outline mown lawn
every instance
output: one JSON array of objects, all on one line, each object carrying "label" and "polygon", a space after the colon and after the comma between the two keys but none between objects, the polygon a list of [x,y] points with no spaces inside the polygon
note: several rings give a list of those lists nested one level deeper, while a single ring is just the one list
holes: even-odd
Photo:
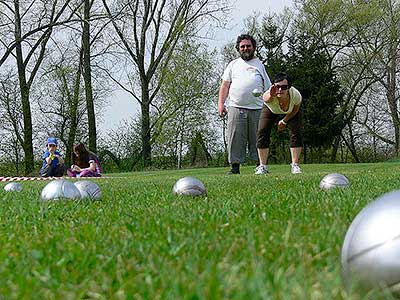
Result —
[{"label": "mown lawn", "polygon": [[[288,165],[274,165],[270,167],[272,173],[266,176],[254,176],[252,167],[244,167],[240,176],[225,176],[227,169],[220,168],[111,174],[117,178],[105,178],[96,180],[103,193],[102,201],[40,201],[40,191],[48,182],[22,182],[24,189],[21,193],[4,192],[2,182],[0,193],[0,299],[240,299],[367,299],[356,292],[346,292],[341,277],[340,254],[346,230],[358,212],[368,203],[385,193],[400,188],[400,162],[375,164],[317,165],[302,165],[304,174],[292,176]],[[183,176],[194,176],[203,181],[208,190],[208,196],[197,198],[173,196],[171,191],[175,182]],[[325,174],[343,173],[352,182],[349,189],[326,192],[319,189],[319,182]]]}]

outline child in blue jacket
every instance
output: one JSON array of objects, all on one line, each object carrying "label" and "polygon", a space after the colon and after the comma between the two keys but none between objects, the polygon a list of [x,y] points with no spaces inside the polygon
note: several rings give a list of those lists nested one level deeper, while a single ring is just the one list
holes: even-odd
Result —
[{"label": "child in blue jacket", "polygon": [[42,177],[62,177],[64,173],[65,168],[64,164],[64,160],[61,154],[57,149],[58,144],[57,139],[53,137],[49,137],[47,141],[47,149],[43,155],[42,160],[43,158],[42,168],[41,166],[40,175]]}]

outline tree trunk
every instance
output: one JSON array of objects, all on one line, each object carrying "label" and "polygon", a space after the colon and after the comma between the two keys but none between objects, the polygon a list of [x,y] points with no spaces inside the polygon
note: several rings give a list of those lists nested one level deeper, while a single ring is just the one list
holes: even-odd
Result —
[{"label": "tree trunk", "polygon": [[339,148],[341,136],[339,135],[337,136],[336,136],[333,142],[331,154],[330,161],[332,162],[336,162],[338,149]]},{"label": "tree trunk", "polygon": [[354,138],[352,132],[352,128],[349,124],[349,129],[350,141],[347,141],[345,137],[342,135],[341,137],[342,139],[345,143],[348,149],[351,153],[356,163],[359,163],[360,161],[357,154],[354,144]]},{"label": "tree trunk", "polygon": [[[23,118],[24,130],[23,134],[22,147],[24,151],[25,157],[25,176],[33,172],[34,168],[33,144],[32,141],[32,119],[30,103],[29,94],[29,87],[27,83],[25,71],[25,65],[23,59],[23,54],[21,42],[21,21],[19,11],[19,1],[14,1],[15,9],[15,28],[16,50],[16,56],[21,98],[23,114]],[[19,140],[21,141],[21,137]]]},{"label": "tree trunk", "polygon": [[[142,151],[142,156],[144,167],[147,167],[151,165],[151,145],[150,140],[151,136],[150,131],[150,106],[148,101],[145,101],[146,98],[142,98],[143,100],[141,104],[141,112],[142,120],[141,125],[142,125],[141,129]],[[142,94],[146,94],[145,92]],[[147,97],[148,99],[148,95],[147,93]]]},{"label": "tree trunk", "polygon": [[67,154],[66,157],[66,164],[67,166],[72,164],[72,157],[73,147],[76,137],[77,125],[78,127],[77,111],[79,103],[80,89],[82,69],[83,51],[81,49],[76,74],[74,84],[74,88],[72,97],[69,101],[69,105],[70,125],[66,147]]},{"label": "tree trunk", "polygon": [[396,93],[396,48],[391,45],[390,54],[391,59],[388,65],[387,76],[387,89],[386,94],[392,120],[394,128],[395,136],[395,149],[396,157],[400,156],[399,155],[400,133],[400,123],[397,104]]},{"label": "tree trunk", "polygon": [[97,151],[97,141],[96,125],[94,105],[92,85],[91,78],[91,69],[90,46],[90,0],[84,0],[84,16],[83,33],[82,40],[84,63],[83,61],[84,68],[83,77],[84,75],[86,103],[88,117],[89,139],[89,149],[96,153]]},{"label": "tree trunk", "polygon": [[178,150],[178,161],[177,168],[180,169],[181,169],[182,165],[183,147],[184,133],[185,117],[185,108],[184,111],[181,117],[181,122],[179,123],[179,127],[181,127],[178,134],[178,141],[179,145]]}]

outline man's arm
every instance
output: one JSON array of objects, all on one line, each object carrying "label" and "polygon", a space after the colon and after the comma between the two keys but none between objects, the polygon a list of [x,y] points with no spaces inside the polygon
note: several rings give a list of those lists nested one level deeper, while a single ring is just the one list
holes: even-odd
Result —
[{"label": "man's arm", "polygon": [[218,113],[220,117],[223,117],[227,111],[226,110],[225,105],[224,105],[229,93],[230,84],[232,84],[228,81],[222,81],[219,91],[218,102]]}]

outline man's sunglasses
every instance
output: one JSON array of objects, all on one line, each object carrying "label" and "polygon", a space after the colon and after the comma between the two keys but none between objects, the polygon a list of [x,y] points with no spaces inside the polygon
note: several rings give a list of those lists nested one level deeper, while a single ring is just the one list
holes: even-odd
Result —
[{"label": "man's sunglasses", "polygon": [[283,85],[273,84],[275,85],[277,89],[285,90],[289,89],[289,85]]}]

